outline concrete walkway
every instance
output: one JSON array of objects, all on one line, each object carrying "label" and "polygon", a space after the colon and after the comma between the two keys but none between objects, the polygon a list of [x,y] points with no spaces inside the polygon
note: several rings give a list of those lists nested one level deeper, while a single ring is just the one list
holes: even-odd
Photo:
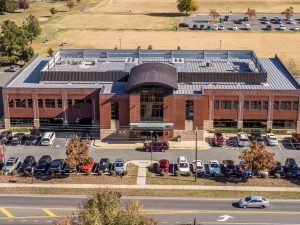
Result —
[{"label": "concrete walkway", "polygon": [[133,160],[129,162],[138,166],[137,181],[137,185],[143,186],[146,185],[146,178],[147,174],[148,166],[151,165],[151,161],[143,160],[142,161],[138,160]]}]

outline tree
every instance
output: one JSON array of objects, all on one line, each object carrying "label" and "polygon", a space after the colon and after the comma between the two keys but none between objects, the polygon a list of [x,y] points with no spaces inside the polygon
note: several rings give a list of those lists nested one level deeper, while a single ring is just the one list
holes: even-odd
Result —
[{"label": "tree", "polygon": [[30,16],[26,18],[26,22],[23,23],[23,29],[27,31],[28,36],[28,40],[29,40],[31,44],[32,42],[36,37],[40,35],[41,31],[41,28],[39,22],[35,17],[30,14]]},{"label": "tree", "polygon": [[216,9],[210,9],[209,11],[209,15],[213,17],[213,20],[216,20],[216,18],[220,17],[220,13],[217,12]]},{"label": "tree", "polygon": [[90,198],[79,210],[78,215],[74,215],[73,217],[64,217],[58,220],[53,224],[58,225],[86,225],[90,224],[95,225],[157,225],[158,223],[153,219],[147,216],[142,215],[142,207],[140,203],[135,200],[128,203],[125,208],[121,208],[120,200],[120,196],[118,193],[107,190],[100,190]]},{"label": "tree", "polygon": [[91,159],[89,156],[89,150],[88,143],[82,140],[77,136],[73,136],[69,141],[66,147],[66,153],[67,157],[66,160],[66,164],[70,166],[72,168],[77,168],[77,167],[88,163]]},{"label": "tree", "polygon": [[52,48],[49,48],[47,51],[48,54],[51,58],[53,56],[54,52]]},{"label": "tree", "polygon": [[180,12],[185,12],[186,14],[190,14],[191,12],[195,12],[199,7],[197,0],[177,0],[177,7]]},{"label": "tree", "polygon": [[70,10],[75,6],[74,0],[67,0],[67,6],[68,6]]},{"label": "tree", "polygon": [[25,62],[28,62],[34,55],[34,50],[33,48],[29,46],[30,47],[26,46],[28,47],[24,48],[19,58],[19,60],[21,60]]},{"label": "tree", "polygon": [[0,12],[3,13],[5,12],[12,13],[16,10],[18,9],[18,5],[16,1],[12,0],[0,0]]},{"label": "tree", "polygon": [[30,1],[28,0],[19,0],[18,4],[19,2],[19,8],[24,10],[24,11],[30,7]]},{"label": "tree", "polygon": [[242,152],[239,158],[244,160],[246,164],[245,165],[247,169],[252,169],[253,172],[264,171],[268,170],[269,171],[274,168],[275,164],[274,155],[274,153],[271,153],[266,150],[265,146],[257,143],[251,143],[248,149]]},{"label": "tree", "polygon": [[257,16],[256,15],[256,10],[253,8],[254,9],[248,8],[246,13],[244,14],[246,15],[250,18]]},{"label": "tree", "polygon": [[177,46],[177,50],[181,50],[183,49],[179,46]]},{"label": "tree", "polygon": [[154,47],[150,44],[147,48],[148,50],[152,50],[153,48]]},{"label": "tree", "polygon": [[53,15],[57,13],[57,9],[53,7],[50,9],[50,13]]},{"label": "tree", "polygon": [[287,8],[285,11],[281,12],[282,16],[283,14],[288,20],[288,18],[292,18],[294,13],[294,8],[292,7]]}]

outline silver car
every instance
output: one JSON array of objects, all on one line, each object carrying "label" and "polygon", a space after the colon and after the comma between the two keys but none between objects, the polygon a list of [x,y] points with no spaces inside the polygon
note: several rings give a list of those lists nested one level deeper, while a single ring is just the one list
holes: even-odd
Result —
[{"label": "silver car", "polygon": [[117,159],[114,164],[114,169],[117,175],[118,174],[122,174],[124,170],[125,171],[126,170],[125,163],[126,162],[122,159]]},{"label": "silver car", "polygon": [[270,206],[269,200],[267,198],[260,196],[248,196],[248,197],[240,199],[239,202],[239,207],[244,208],[265,208]]},{"label": "silver car", "polygon": [[5,173],[6,174],[10,174],[14,169],[15,171],[20,163],[20,158],[18,157],[10,157],[7,161],[3,170]]}]

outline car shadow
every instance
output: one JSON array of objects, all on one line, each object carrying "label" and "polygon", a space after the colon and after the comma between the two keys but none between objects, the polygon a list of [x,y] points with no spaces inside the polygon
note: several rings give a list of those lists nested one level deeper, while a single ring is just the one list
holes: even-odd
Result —
[{"label": "car shadow", "polygon": [[239,203],[237,202],[233,202],[232,205],[232,207],[236,208],[240,208],[239,205]]}]

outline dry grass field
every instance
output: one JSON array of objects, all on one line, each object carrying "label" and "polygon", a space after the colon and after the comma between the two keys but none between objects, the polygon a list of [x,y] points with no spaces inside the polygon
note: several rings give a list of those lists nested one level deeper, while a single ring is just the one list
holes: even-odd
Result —
[{"label": "dry grass field", "polygon": [[[154,45],[154,49],[176,49],[177,45],[184,49],[218,49],[220,40],[222,38],[222,49],[254,49],[259,57],[270,57],[278,54],[286,63],[290,58],[294,58],[298,66],[296,70],[300,70],[300,34],[289,32],[284,33],[276,32],[267,33],[265,32],[215,32],[199,32],[183,30],[174,30],[175,26],[181,19],[176,8],[176,0],[97,0],[81,0],[81,2],[70,11],[67,7],[65,1],[49,2],[45,1],[41,2],[33,2],[30,8],[26,12],[20,11],[12,14],[0,15],[0,23],[7,19],[12,19],[21,24],[25,17],[32,14],[39,18],[42,24],[43,34],[47,36],[49,41],[42,44],[40,39],[36,40],[33,45],[36,51],[44,55],[49,47],[51,47],[56,50],[62,42],[66,42],[68,48],[113,48],[119,45],[119,39],[122,39],[122,48],[135,48],[138,46],[145,48],[150,44]],[[229,3],[229,8],[233,13],[241,12],[245,12],[246,8],[251,7],[256,8],[257,12],[277,13],[292,5],[297,13],[300,11],[300,0],[267,0],[263,1],[253,0],[204,0],[199,2],[200,4],[199,13],[208,13],[209,8],[215,8],[220,12],[226,12]],[[56,8],[60,11],[55,16],[51,16],[49,10],[52,6]]]}]

